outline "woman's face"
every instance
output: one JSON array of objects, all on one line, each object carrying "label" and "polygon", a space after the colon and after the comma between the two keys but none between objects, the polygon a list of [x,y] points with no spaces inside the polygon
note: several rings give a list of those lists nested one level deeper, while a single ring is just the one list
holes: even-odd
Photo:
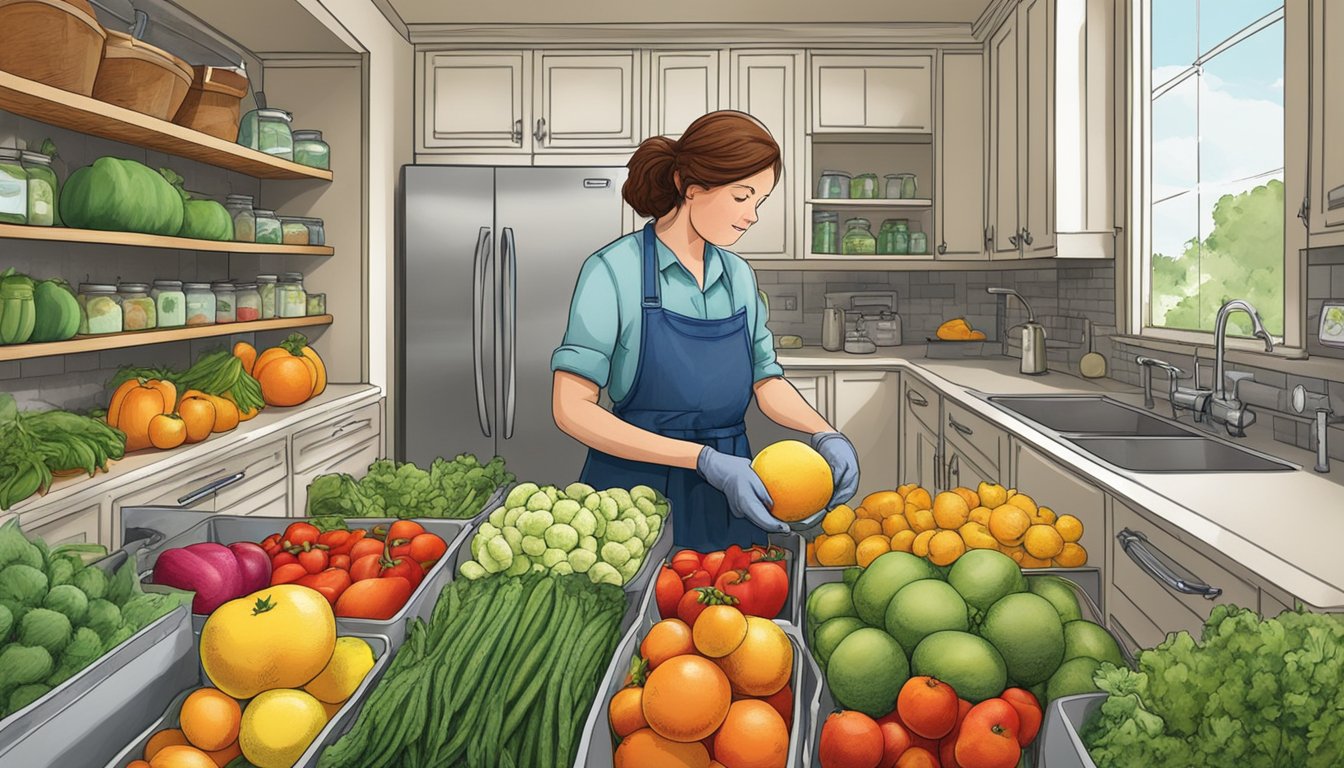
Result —
[{"label": "woman's face", "polygon": [[709,189],[694,185],[687,191],[686,200],[692,225],[699,235],[713,245],[726,248],[735,244],[758,219],[757,210],[774,188],[776,181],[774,169],[768,168],[751,176],[738,181]]}]

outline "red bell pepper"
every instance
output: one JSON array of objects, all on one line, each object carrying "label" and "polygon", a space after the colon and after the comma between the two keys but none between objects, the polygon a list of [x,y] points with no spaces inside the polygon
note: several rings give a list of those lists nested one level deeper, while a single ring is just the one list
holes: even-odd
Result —
[{"label": "red bell pepper", "polygon": [[260,543],[260,545],[267,555],[273,557],[282,550],[281,541],[281,535],[277,533],[269,536]]},{"label": "red bell pepper", "polygon": [[698,588],[709,587],[714,583],[709,572],[702,568],[694,571],[683,578],[683,588],[686,593]]}]

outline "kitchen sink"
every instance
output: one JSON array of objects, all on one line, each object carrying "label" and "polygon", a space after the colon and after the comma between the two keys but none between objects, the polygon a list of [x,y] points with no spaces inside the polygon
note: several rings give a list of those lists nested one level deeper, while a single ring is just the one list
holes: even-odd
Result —
[{"label": "kitchen sink", "polygon": [[1117,436],[1065,435],[1064,439],[1102,460],[1120,468],[1139,472],[1168,473],[1274,471],[1295,470],[1295,466],[1261,454],[1216,440],[1187,433],[1183,437],[1165,436]]},{"label": "kitchen sink", "polygon": [[1093,435],[1148,436],[1188,436],[1192,433],[1178,424],[1103,396],[990,396],[988,400],[999,407],[1060,433],[1075,433]]}]

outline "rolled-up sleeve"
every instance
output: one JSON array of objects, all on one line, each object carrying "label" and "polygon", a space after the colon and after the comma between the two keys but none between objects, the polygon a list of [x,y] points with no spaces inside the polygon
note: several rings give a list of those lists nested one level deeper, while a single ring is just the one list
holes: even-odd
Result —
[{"label": "rolled-up sleeve", "polygon": [[613,355],[618,336],[619,324],[618,300],[615,279],[609,267],[600,256],[591,256],[583,265],[572,297],[567,329],[561,345],[554,351],[551,361],[551,371],[566,371],[590,380],[600,387],[606,387],[609,383]]},{"label": "rolled-up sleeve", "polygon": [[773,334],[767,326],[768,310],[760,294],[752,273],[751,288],[751,295],[748,300],[756,303],[755,319],[751,330],[752,344],[753,384],[766,378],[783,376],[783,371],[776,359]]}]

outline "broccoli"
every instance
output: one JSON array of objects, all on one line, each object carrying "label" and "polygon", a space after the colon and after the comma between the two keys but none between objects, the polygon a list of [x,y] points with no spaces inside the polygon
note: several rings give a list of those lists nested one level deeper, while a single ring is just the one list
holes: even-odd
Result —
[{"label": "broccoli", "polygon": [[555,522],[568,524],[572,521],[582,508],[578,502],[568,498],[564,498],[555,503],[551,511]]},{"label": "broccoli", "polygon": [[24,685],[44,680],[53,672],[54,663],[48,649],[38,646],[27,646],[17,643],[11,643],[0,650],[0,690],[15,685]]},{"label": "broccoli", "polygon": [[447,517],[450,506],[449,500],[444,496],[443,489],[432,481],[430,473],[409,462],[400,464],[390,460],[382,459],[372,463],[366,475],[360,482],[360,490],[372,498],[381,499],[387,515],[403,518],[416,517]]},{"label": "broccoli", "polygon": [[40,605],[48,591],[48,580],[46,574],[39,568],[24,564],[15,563],[7,566],[0,573],[0,599],[12,600],[28,607]]},{"label": "broccoli", "polygon": [[13,714],[36,701],[48,693],[51,689],[48,685],[37,683],[17,687],[10,695],[8,701],[8,711]]},{"label": "broccoli", "polygon": [[306,513],[308,517],[334,515],[345,517],[381,517],[386,515],[384,498],[366,491],[361,484],[348,474],[339,473],[318,476],[309,484],[307,492]]},{"label": "broccoli", "polygon": [[597,562],[597,557],[595,553],[585,549],[577,549],[568,553],[567,560],[575,573],[587,573]]},{"label": "broccoli", "polygon": [[12,518],[0,527],[0,569],[15,563],[25,565],[39,570],[44,567],[42,552],[35,544],[27,539],[22,532],[16,518]]},{"label": "broccoli", "polygon": [[619,587],[624,583],[621,575],[617,569],[605,562],[597,562],[588,570],[587,574],[591,582],[595,584],[600,584],[604,583]]},{"label": "broccoli", "polygon": [[573,550],[579,542],[579,533],[572,527],[562,523],[557,523],[549,528],[545,533],[545,542],[549,547],[565,551]]},{"label": "broccoli", "polygon": [[44,647],[53,657],[60,653],[72,638],[73,630],[70,620],[62,613],[45,608],[36,608],[28,612],[20,623],[18,635],[18,641],[24,645]]},{"label": "broccoli", "polygon": [[101,637],[105,639],[111,635],[122,623],[121,613],[117,606],[107,600],[97,599],[90,602],[84,624],[88,628],[94,630]]},{"label": "broccoli", "polygon": [[72,583],[86,594],[89,600],[103,599],[107,595],[108,581],[106,574],[98,568],[86,568],[76,573]]},{"label": "broccoli", "polygon": [[614,542],[608,542],[601,547],[601,556],[602,560],[616,567],[623,565],[630,560],[631,556],[629,550],[620,543]]},{"label": "broccoli", "polygon": [[522,545],[522,551],[531,557],[538,557],[542,555],[547,548],[546,541],[541,537],[528,535],[523,538]]}]

